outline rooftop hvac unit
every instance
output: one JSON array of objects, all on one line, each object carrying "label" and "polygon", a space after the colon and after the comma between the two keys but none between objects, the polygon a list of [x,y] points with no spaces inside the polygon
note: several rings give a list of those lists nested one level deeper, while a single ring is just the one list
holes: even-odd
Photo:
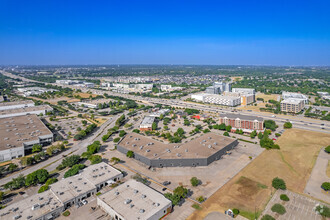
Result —
[{"label": "rooftop hvac unit", "polygon": [[215,145],[217,145],[217,142],[212,143]]},{"label": "rooftop hvac unit", "polygon": [[133,200],[129,199],[126,199],[124,202],[124,204],[128,204]]},{"label": "rooftop hvac unit", "polygon": [[146,198],[146,196],[147,195],[143,194],[142,193],[141,198]]},{"label": "rooftop hvac unit", "polygon": [[134,192],[136,195],[138,192],[138,190],[135,189]]},{"label": "rooftop hvac unit", "polygon": [[119,192],[117,191],[116,190],[115,195],[119,195]]},{"label": "rooftop hvac unit", "polygon": [[132,204],[131,203],[130,208],[133,208],[135,206]]},{"label": "rooftop hvac unit", "polygon": [[188,149],[185,149],[185,152],[188,152]]},{"label": "rooftop hvac unit", "polygon": [[144,213],[146,211],[144,209],[140,209],[139,212],[140,213]]},{"label": "rooftop hvac unit", "polygon": [[147,149],[146,152],[150,152],[150,149]]}]

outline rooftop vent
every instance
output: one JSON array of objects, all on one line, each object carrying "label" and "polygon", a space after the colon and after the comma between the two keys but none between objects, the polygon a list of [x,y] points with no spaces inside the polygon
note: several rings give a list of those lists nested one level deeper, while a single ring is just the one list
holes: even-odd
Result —
[{"label": "rooftop vent", "polygon": [[128,204],[133,200],[129,199],[126,199],[124,202],[124,204]]},{"label": "rooftop vent", "polygon": [[147,149],[146,152],[150,152],[150,149]]},{"label": "rooftop vent", "polygon": [[135,194],[138,193],[138,190],[135,189],[134,192]]},{"label": "rooftop vent", "polygon": [[146,198],[146,196],[147,195],[143,194],[142,193],[141,198]]},{"label": "rooftop vent", "polygon": [[217,142],[212,143],[215,145],[217,145]]},{"label": "rooftop vent", "polygon": [[140,209],[139,212],[140,213],[144,213],[146,211],[144,209]]},{"label": "rooftop vent", "polygon": [[119,195],[119,192],[117,191],[116,190],[115,195]]}]

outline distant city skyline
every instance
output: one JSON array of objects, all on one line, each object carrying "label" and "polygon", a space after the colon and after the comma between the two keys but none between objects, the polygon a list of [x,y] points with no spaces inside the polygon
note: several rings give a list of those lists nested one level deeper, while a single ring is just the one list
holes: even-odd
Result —
[{"label": "distant city skyline", "polygon": [[130,64],[219,65],[272,65],[295,66],[330,66],[330,2],[325,0],[307,1],[200,1],[123,1],[48,1],[34,0],[30,1],[14,0],[2,0],[0,4],[2,11],[0,15],[0,65],[93,65]]}]

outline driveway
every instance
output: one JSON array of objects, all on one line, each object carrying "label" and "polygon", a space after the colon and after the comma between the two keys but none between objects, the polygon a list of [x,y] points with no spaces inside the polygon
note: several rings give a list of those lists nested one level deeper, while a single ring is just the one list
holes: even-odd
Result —
[{"label": "driveway", "polygon": [[311,174],[309,181],[308,181],[306,186],[304,192],[305,193],[323,201],[330,203],[330,194],[326,193],[321,187],[322,183],[325,182],[330,182],[330,178],[327,176],[326,171],[330,157],[330,154],[328,154],[324,151],[324,147],[320,152],[317,159],[314,167]]}]

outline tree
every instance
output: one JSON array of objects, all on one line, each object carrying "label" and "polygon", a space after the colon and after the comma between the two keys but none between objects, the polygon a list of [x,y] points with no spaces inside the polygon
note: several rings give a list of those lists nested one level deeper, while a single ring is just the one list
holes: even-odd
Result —
[{"label": "tree", "polygon": [[284,180],[277,177],[272,180],[272,185],[275,189],[279,189],[286,190],[286,185]]},{"label": "tree", "polygon": [[239,210],[235,208],[232,210],[234,215],[237,216],[239,214]]},{"label": "tree", "polygon": [[47,185],[43,185],[43,187],[42,185],[38,191],[38,193],[41,193],[49,189],[49,186]]},{"label": "tree", "polygon": [[71,168],[64,174],[64,178],[71,177],[69,176],[73,176],[79,173],[80,170],[85,168],[85,165],[81,164],[76,164],[71,167],[73,168]]},{"label": "tree", "polygon": [[118,137],[113,140],[115,143],[116,143],[120,141],[120,138]]},{"label": "tree", "polygon": [[229,137],[230,136],[228,132],[227,131],[223,133],[224,136],[228,136]]},{"label": "tree", "polygon": [[192,186],[194,186],[194,187],[199,185],[200,181],[200,180],[196,178],[198,177],[192,177],[190,180]]},{"label": "tree", "polygon": [[119,137],[124,137],[122,136],[126,135],[126,132],[123,130],[122,129],[119,133]]},{"label": "tree", "polygon": [[275,131],[278,126],[276,125],[275,121],[271,120],[265,120],[264,123],[264,127],[267,129],[271,129],[269,130]]},{"label": "tree", "polygon": [[290,200],[288,196],[285,194],[281,194],[280,197],[281,200],[285,201],[289,201]]},{"label": "tree", "polygon": [[201,203],[205,201],[205,198],[203,196],[199,196],[197,199],[197,201]]},{"label": "tree", "polygon": [[211,131],[209,129],[205,129],[204,128],[203,133],[207,133]]},{"label": "tree", "polygon": [[164,194],[165,198],[166,198],[170,200],[171,200],[171,201],[174,206],[179,204],[179,203],[181,199],[181,197],[179,195],[170,193],[166,193]]},{"label": "tree", "polygon": [[32,146],[32,153],[36,152],[40,152],[42,150],[42,146],[40,144],[36,144]]},{"label": "tree", "polygon": [[140,130],[139,129],[135,129],[131,132],[140,133]]},{"label": "tree", "polygon": [[128,151],[126,155],[128,158],[133,158],[134,156],[134,152],[132,151]]},{"label": "tree", "polygon": [[94,154],[97,153],[100,149],[101,144],[98,142],[94,141],[93,143],[87,146],[87,152],[92,153],[90,154]]},{"label": "tree", "polygon": [[219,130],[226,130],[226,125],[223,123],[222,122],[219,126]]},{"label": "tree", "polygon": [[260,219],[263,220],[275,220],[275,218],[267,214],[265,215]]},{"label": "tree", "polygon": [[18,168],[18,166],[16,164],[10,163],[8,166],[7,170],[10,172],[12,172]]},{"label": "tree", "polygon": [[229,125],[227,126],[226,126],[225,130],[228,132],[230,132],[232,128],[233,127]]},{"label": "tree", "polygon": [[161,120],[163,120],[164,116],[162,113],[159,118]]},{"label": "tree", "polygon": [[287,129],[292,128],[292,123],[288,122],[285,122],[283,126],[286,130]]},{"label": "tree", "polygon": [[320,205],[316,207],[315,208],[316,213],[320,214],[322,216],[329,218],[330,216],[330,208],[324,205]]},{"label": "tree", "polygon": [[330,153],[330,145],[325,148],[325,152]]},{"label": "tree", "polygon": [[260,132],[258,134],[258,139],[262,139],[263,138],[263,134],[264,133]]},{"label": "tree", "polygon": [[325,190],[325,191],[329,191],[330,189],[330,182],[323,182],[321,186],[321,188]]},{"label": "tree", "polygon": [[285,214],[286,213],[286,209],[280,204],[276,203],[278,204],[274,204],[271,209],[272,211],[277,213],[281,215]]},{"label": "tree", "polygon": [[21,164],[24,166],[29,166],[33,164],[34,160],[34,158],[32,157],[22,157],[20,160]]},{"label": "tree", "polygon": [[186,197],[188,193],[188,189],[183,187],[184,186],[177,186],[179,187],[175,188],[173,192],[178,195],[182,198],[185,198]]},{"label": "tree", "polygon": [[4,185],[5,190],[6,189],[8,189],[12,190],[21,188],[25,186],[25,178],[21,173],[17,178],[13,178],[12,181],[9,182]]},{"label": "tree", "polygon": [[40,169],[34,172],[36,172],[37,180],[38,178],[38,183],[42,183],[46,182],[49,177],[49,174],[47,170],[43,169]]},{"label": "tree", "polygon": [[257,134],[256,130],[255,130],[251,132],[250,136],[251,138],[255,138],[257,135]]},{"label": "tree", "polygon": [[62,165],[65,167],[71,167],[78,163],[80,160],[80,156],[78,155],[73,155],[68,157],[67,156],[64,160],[63,158]]},{"label": "tree", "polygon": [[89,159],[91,162],[91,164],[97,164],[101,162],[102,162],[102,157],[99,155],[93,155],[89,157]]},{"label": "tree", "polygon": [[152,129],[153,131],[157,130],[157,124],[158,123],[154,122],[152,124]]},{"label": "tree", "polygon": [[116,164],[121,161],[120,158],[114,157],[112,157],[110,161],[111,162],[115,164]]},{"label": "tree", "polygon": [[48,185],[50,185],[58,181],[58,179],[56,178],[49,178],[46,182],[45,184]]},{"label": "tree", "polygon": [[0,192],[0,202],[3,200],[5,193],[1,191]]},{"label": "tree", "polygon": [[105,142],[108,140],[109,136],[110,135],[106,134],[102,136],[102,141]]}]

